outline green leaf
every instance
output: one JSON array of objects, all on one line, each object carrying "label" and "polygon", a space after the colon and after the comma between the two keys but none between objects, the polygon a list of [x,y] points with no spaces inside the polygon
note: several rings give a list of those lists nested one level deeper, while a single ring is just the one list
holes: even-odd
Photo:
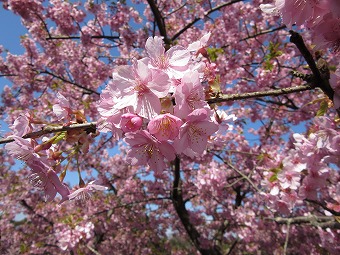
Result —
[{"label": "green leaf", "polygon": [[274,168],[269,169],[269,171],[273,173],[269,178],[268,180],[271,182],[273,182],[277,180],[278,179],[277,177],[279,172],[281,172],[283,168],[283,163],[281,162],[279,166]]},{"label": "green leaf", "polygon": [[324,116],[326,113],[328,109],[328,104],[327,100],[323,100],[325,101],[321,101],[319,110],[317,111],[316,116]]},{"label": "green leaf", "polygon": [[64,139],[66,135],[66,131],[62,131],[64,132],[61,132],[57,134],[56,135],[54,141],[53,139],[53,144],[55,144]]},{"label": "green leaf", "polygon": [[273,182],[277,180],[278,178],[277,177],[277,173],[273,174],[268,180],[271,182]]},{"label": "green leaf", "polygon": [[218,56],[219,55],[224,53],[224,50],[220,48],[208,48],[206,49],[208,54],[211,61],[216,61],[216,60]]}]

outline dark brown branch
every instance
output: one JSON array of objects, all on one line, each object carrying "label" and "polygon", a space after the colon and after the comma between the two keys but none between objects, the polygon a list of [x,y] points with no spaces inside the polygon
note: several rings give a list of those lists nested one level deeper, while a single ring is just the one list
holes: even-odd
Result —
[{"label": "dark brown branch", "polygon": [[167,36],[166,28],[165,24],[164,19],[161,14],[154,0],[147,0],[155,19],[155,21],[159,30],[160,34],[163,38],[165,45],[170,46],[171,42]]},{"label": "dark brown branch", "polygon": [[100,95],[100,93],[91,89],[85,87],[79,84],[68,80],[62,77],[52,73],[46,70],[44,71],[42,71],[41,74],[46,74],[50,75],[55,78],[62,80],[62,81],[73,85],[84,90],[85,91],[90,92],[88,93],[92,94]]},{"label": "dark brown branch", "polygon": [[220,255],[221,253],[217,246],[211,249],[207,249],[201,248],[200,241],[200,234],[190,220],[190,216],[188,211],[185,206],[185,204],[182,193],[182,188],[180,176],[180,160],[177,156],[173,164],[174,178],[172,192],[172,201],[177,214],[181,221],[186,231],[197,250],[203,255]]},{"label": "dark brown branch", "polygon": [[[60,132],[72,130],[82,130],[93,133],[96,131],[96,122],[90,122],[88,123],[74,124],[67,126],[54,126],[48,125],[42,128],[41,130],[26,134],[22,138],[26,139],[27,138],[37,138],[43,135]],[[9,142],[13,142],[15,140],[12,138],[6,138],[0,140],[0,144],[9,143]]]},{"label": "dark brown branch", "polygon": [[[47,40],[68,40],[79,39],[82,37],[78,36],[50,36],[45,39]],[[118,40],[119,38],[119,36],[111,36],[99,35],[97,36],[91,36],[92,39],[106,39],[111,41]]]},{"label": "dark brown branch", "polygon": [[249,39],[256,38],[256,37],[270,33],[281,30],[286,28],[286,26],[284,25],[276,28],[265,30],[253,35],[249,35],[249,36],[242,39],[239,41],[244,41]]},{"label": "dark brown branch", "polygon": [[[173,36],[170,41],[174,42],[173,41],[175,40],[183,33],[188,29],[194,25],[196,23],[202,19],[198,17],[196,18],[190,22]],[[204,16],[205,17],[206,17],[212,13],[219,10],[224,7],[231,5],[235,3],[243,1],[244,0],[232,0],[232,1],[225,3],[224,3],[209,10]],[[149,3],[149,0],[148,1]]]},{"label": "dark brown branch", "polygon": [[225,102],[231,101],[240,100],[251,98],[256,98],[268,96],[276,96],[293,93],[310,90],[314,89],[312,86],[308,85],[304,85],[300,86],[296,86],[294,87],[277,89],[265,91],[253,92],[238,94],[222,95],[215,98],[208,99],[207,101],[209,104]]},{"label": "dark brown branch", "polygon": [[326,203],[325,202],[321,202],[309,199],[305,199],[306,202],[307,200],[307,202],[315,204],[322,207],[325,210],[331,213],[336,216],[340,216],[340,212],[338,212],[327,207]]},{"label": "dark brown branch", "polygon": [[310,68],[313,74],[312,83],[313,86],[321,88],[324,93],[333,101],[334,91],[331,87],[329,83],[329,77],[323,77],[322,73],[321,73],[316,64],[312,55],[309,50],[306,46],[301,35],[298,33],[291,30],[289,31],[291,35],[290,39],[290,42],[294,43],[306,61]]},{"label": "dark brown branch", "polygon": [[53,222],[48,219],[44,216],[36,213],[34,209],[29,205],[28,205],[26,201],[22,199],[22,200],[19,201],[20,204],[29,211],[29,213],[36,215],[40,218],[41,218],[50,225],[53,226]]}]

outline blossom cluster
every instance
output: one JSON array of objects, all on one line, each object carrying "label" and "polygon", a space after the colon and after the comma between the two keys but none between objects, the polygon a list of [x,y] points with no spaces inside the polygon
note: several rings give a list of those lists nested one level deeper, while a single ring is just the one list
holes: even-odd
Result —
[{"label": "blossom cluster", "polygon": [[[185,47],[175,46],[166,51],[161,37],[148,38],[145,46],[148,57],[132,61],[132,65],[117,67],[108,86],[102,92],[98,108],[101,118],[98,122],[98,126],[101,131],[112,131],[116,138],[124,138],[125,143],[130,146],[127,156],[127,163],[133,165],[149,165],[151,170],[161,172],[166,168],[168,162],[175,160],[176,156],[185,155],[193,158],[201,156],[207,147],[210,136],[218,130],[220,125],[223,130],[223,121],[230,117],[210,107],[206,101],[206,95],[209,91],[210,85],[216,82],[216,66],[210,62],[206,48],[210,32],[199,40]],[[65,150],[58,142],[62,140],[69,144],[75,144],[71,153],[88,153],[91,136],[83,131],[73,131],[57,134],[51,138],[44,137],[39,145],[35,139],[22,139],[23,135],[33,131],[35,123],[39,123],[34,116],[27,114],[18,118],[12,127],[14,143],[7,144],[6,148],[12,156],[24,161],[33,172],[28,179],[36,188],[42,188],[45,192],[47,201],[53,200],[58,193],[63,197],[61,201],[85,199],[91,197],[91,193],[96,190],[102,191],[107,188],[90,181],[86,186],[79,173],[79,188],[71,193],[68,187],[63,182],[66,172],[62,167]],[[81,111],[72,109],[70,102],[62,94],[57,93],[58,103],[53,105],[53,112],[58,122],[65,121],[64,125],[86,122],[86,118]]]},{"label": "blossom cluster", "polygon": [[73,228],[68,225],[62,224],[58,224],[56,227],[55,235],[58,241],[59,241],[58,246],[63,250],[71,250],[77,247],[78,243],[82,240],[86,241],[92,237],[93,237],[93,233],[94,225],[92,222],[87,222],[86,224],[84,223],[77,225]]},{"label": "blossom cluster", "polygon": [[[51,138],[47,137],[43,137],[40,144],[37,139],[31,138],[25,139],[21,137],[26,134],[31,133],[42,121],[29,113],[17,117],[11,128],[14,134],[9,137],[15,141],[7,144],[5,148],[11,156],[24,162],[31,170],[28,180],[33,187],[43,190],[46,202],[51,202],[58,194],[62,197],[60,203],[70,200],[85,200],[91,197],[93,191],[99,190],[102,191],[107,189],[107,187],[99,185],[92,181],[86,185],[79,174],[79,188],[71,192],[67,184],[63,182],[67,169],[67,163],[65,167],[61,163],[67,159],[71,160],[71,156],[65,157],[64,154],[69,150],[73,152],[69,155],[74,155],[79,152],[86,153],[88,152],[89,145],[92,140],[90,135],[83,131],[59,132]],[[53,111],[58,120],[63,120],[68,122],[64,125],[72,124],[73,116],[78,123],[86,120],[81,112],[72,110],[71,106],[65,97],[58,93],[57,96],[59,104],[53,105]],[[67,147],[65,148],[60,141],[66,141]]]},{"label": "blossom cluster", "polygon": [[145,45],[147,56],[139,60],[134,59],[131,65],[118,67],[112,75],[112,80],[102,92],[98,110],[101,116],[100,127],[103,131],[110,131],[118,138],[124,137],[124,141],[130,146],[127,156],[127,162],[132,165],[143,165],[148,164],[153,171],[163,171],[166,167],[166,161],[173,161],[177,155],[185,155],[191,157],[199,157],[207,147],[209,137],[220,128],[212,110],[205,100],[205,95],[210,83],[214,81],[215,77],[216,66],[210,62],[205,48],[211,33],[209,33],[187,47],[174,46],[166,51],[161,37],[156,36],[148,38]]},{"label": "blossom cluster", "polygon": [[266,194],[270,202],[272,208],[285,214],[289,214],[297,204],[301,204],[302,200],[307,199],[313,201],[317,201],[320,197],[332,195],[333,201],[327,204],[328,209],[340,212],[340,201],[339,184],[336,189],[330,194],[323,194],[322,190],[327,186],[327,182],[333,182],[338,183],[338,180],[332,180],[330,175],[331,171],[328,165],[339,166],[340,159],[339,157],[340,149],[340,133],[336,129],[335,122],[326,117],[320,117],[315,119],[314,124],[310,129],[310,133],[307,137],[301,134],[294,134],[294,148],[289,151],[287,156],[282,161],[281,165],[277,168],[272,170],[267,179],[263,180],[263,184],[271,189],[268,195]]},{"label": "blossom cluster", "polygon": [[261,4],[260,7],[265,13],[276,15],[281,15],[283,23],[290,27],[294,24],[298,26],[302,25],[311,30],[314,34],[314,42],[318,48],[332,48],[336,51],[340,49],[340,5],[338,0],[275,0],[275,4]]}]

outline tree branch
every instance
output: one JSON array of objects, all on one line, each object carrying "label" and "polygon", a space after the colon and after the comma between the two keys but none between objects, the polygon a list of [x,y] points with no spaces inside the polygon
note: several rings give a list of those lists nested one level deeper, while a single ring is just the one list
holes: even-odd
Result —
[{"label": "tree branch", "polygon": [[[72,130],[83,130],[89,133],[95,133],[96,131],[96,122],[88,122],[90,123],[72,124],[68,126],[54,126],[48,125],[42,128],[41,130],[29,133],[23,136],[22,138],[26,139],[27,138],[36,138],[47,134],[60,132]],[[8,138],[2,139],[0,140],[0,144],[4,144],[7,143],[12,142],[15,140],[14,139],[10,137]]]},{"label": "tree branch", "polygon": [[43,73],[50,75],[55,78],[62,80],[64,82],[74,85],[79,88],[80,88],[90,93],[91,94],[101,95],[100,94],[100,93],[91,89],[85,87],[75,82],[70,81],[60,76],[54,74],[46,70],[39,73],[43,74],[45,74]]},{"label": "tree branch", "polygon": [[34,209],[29,205],[28,206],[27,202],[23,199],[18,202],[24,207],[32,214],[36,215],[40,218],[41,218],[50,225],[53,226],[53,222],[48,219],[44,216],[36,213]]},{"label": "tree branch", "polygon": [[159,30],[160,34],[163,38],[165,45],[170,46],[172,40],[169,40],[168,36],[167,38],[167,34],[164,19],[161,14],[154,0],[147,0],[155,19],[155,21]]},{"label": "tree branch", "polygon": [[207,249],[201,248],[200,241],[200,235],[195,227],[190,221],[190,216],[188,211],[185,206],[185,203],[183,199],[180,175],[180,160],[177,156],[173,164],[174,178],[172,192],[172,201],[175,209],[186,231],[197,250],[203,255],[220,255],[222,254],[219,250],[217,246],[215,246],[211,249]]},{"label": "tree branch", "polygon": [[258,36],[274,32],[280,30],[284,29],[287,27],[284,25],[281,26],[276,28],[260,31],[262,32],[256,33],[258,34],[251,35],[240,40],[240,41],[244,41],[249,39],[256,38]]},{"label": "tree branch", "polygon": [[290,218],[284,218],[280,217],[272,218],[265,218],[265,220],[275,221],[276,223],[281,224],[288,224],[288,223],[297,225],[306,224],[311,225],[316,227],[327,228],[327,227],[335,229],[340,229],[340,223],[336,221],[336,219],[332,216],[321,216],[312,215],[308,216],[301,216]]},{"label": "tree branch", "polygon": [[309,50],[306,46],[301,35],[298,33],[291,30],[289,31],[291,35],[290,39],[290,42],[294,43],[306,61],[310,68],[313,74],[312,80],[312,84],[313,86],[321,88],[324,93],[333,101],[334,94],[334,90],[331,87],[329,83],[329,77],[324,77],[318,68],[316,63],[315,62],[313,57]]},{"label": "tree branch", "polygon": [[[272,90],[267,91],[253,92],[239,94],[221,95],[215,98],[208,99],[206,100],[208,104],[211,104],[232,101],[241,100],[251,98],[255,98],[267,96],[275,96],[309,90],[315,89],[309,85],[304,85],[302,86],[297,86],[289,88],[285,88]],[[75,124],[68,126],[45,126],[41,130],[26,134],[22,138],[26,139],[27,138],[36,138],[42,135],[58,132],[71,130],[76,129],[85,129],[95,133],[96,122],[89,122],[91,123]],[[13,138],[6,138],[4,139],[0,139],[0,144],[3,144],[15,141]],[[97,91],[96,93],[100,94]]]},{"label": "tree branch", "polygon": [[[80,36],[50,36],[45,39],[47,40],[68,40],[79,39],[82,37]],[[119,36],[110,36],[102,35],[98,35],[96,36],[89,36],[93,39],[106,39],[112,41],[119,40]]]},{"label": "tree branch", "polygon": [[315,88],[308,84],[306,85],[296,86],[294,87],[277,89],[265,91],[253,92],[239,94],[221,95],[215,98],[207,99],[207,101],[209,104],[225,102],[232,101],[241,100],[251,98],[256,98],[268,96],[276,96],[293,93],[310,90],[314,89]]},{"label": "tree branch", "polygon": [[[196,23],[202,19],[198,17],[196,18],[190,22],[184,27],[174,35],[173,36],[173,37],[169,40],[173,42],[175,40],[183,33],[188,29],[194,25]],[[244,1],[242,0],[232,0],[232,1],[225,3],[224,3],[209,10],[204,16],[205,17],[206,17],[210,14],[221,9],[222,8],[233,4],[239,2]],[[148,1],[149,3],[149,0]]]}]

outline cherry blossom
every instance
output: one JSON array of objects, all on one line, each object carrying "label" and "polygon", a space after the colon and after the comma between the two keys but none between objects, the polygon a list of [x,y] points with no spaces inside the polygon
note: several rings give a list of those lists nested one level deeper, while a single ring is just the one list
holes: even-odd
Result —
[{"label": "cherry blossom", "polygon": [[175,94],[176,105],[174,109],[175,114],[177,117],[184,118],[194,110],[208,105],[204,100],[204,91],[199,78],[199,72],[194,71],[184,75],[179,86],[177,86]]},{"label": "cherry blossom", "polygon": [[132,67],[125,66],[118,69],[117,73],[113,73],[113,85],[115,89],[120,91],[120,96],[115,103],[115,109],[122,109],[129,106],[133,107],[135,113],[145,118],[150,119],[158,115],[161,110],[161,105],[159,99],[167,95],[170,85],[168,75],[160,70],[150,70],[147,65],[148,59],[134,61],[134,63]]},{"label": "cherry blossom", "polygon": [[218,129],[218,125],[210,120],[208,117],[208,111],[203,108],[195,110],[187,116],[186,121],[181,127],[180,130],[179,138],[176,140],[174,145],[177,151],[177,152],[181,152],[188,148],[201,155],[206,148],[209,136],[216,132]]},{"label": "cherry blossom", "polygon": [[[212,254],[216,255],[241,253],[254,254],[339,254],[340,237],[338,228],[340,167],[339,92],[339,36],[337,23],[340,16],[339,0],[166,1],[76,1],[2,0],[5,14],[13,13],[25,30],[12,44],[6,39],[0,47],[0,76],[5,85],[1,91],[0,185],[1,223],[0,254],[113,254]],[[307,48],[301,51],[301,45],[290,42],[291,30],[298,30]],[[320,71],[322,82],[313,82],[319,79],[313,64],[313,59]],[[12,49],[17,40],[23,46],[17,51]]]},{"label": "cherry blossom", "polygon": [[166,114],[160,115],[150,121],[148,125],[148,129],[150,133],[151,134],[155,136],[159,141],[174,140],[178,137],[180,128],[183,123],[183,121],[177,117],[168,113]]},{"label": "cherry blossom", "polygon": [[99,191],[103,191],[108,189],[107,187],[100,185],[94,183],[97,181],[91,181],[83,187],[80,188],[68,195],[69,200],[86,200],[92,197],[92,192],[97,190]]},{"label": "cherry blossom", "polygon": [[188,64],[190,57],[189,51],[188,51],[182,47],[178,46],[172,47],[167,51],[165,51],[162,38],[157,36],[153,37],[155,38],[150,37],[146,42],[145,48],[148,55],[150,59],[150,65],[155,68],[162,70],[168,74],[170,78],[176,78],[174,79],[182,78],[185,71],[188,67]]},{"label": "cherry blossom", "polygon": [[164,141],[159,141],[148,132],[145,130],[141,130],[134,133],[127,133],[124,141],[129,144],[131,148],[128,152],[127,157],[127,161],[133,165],[143,165],[148,164],[152,170],[158,171],[162,171],[166,169],[166,165],[164,161],[164,157],[165,158],[170,161],[175,160],[175,150],[171,145]]}]

